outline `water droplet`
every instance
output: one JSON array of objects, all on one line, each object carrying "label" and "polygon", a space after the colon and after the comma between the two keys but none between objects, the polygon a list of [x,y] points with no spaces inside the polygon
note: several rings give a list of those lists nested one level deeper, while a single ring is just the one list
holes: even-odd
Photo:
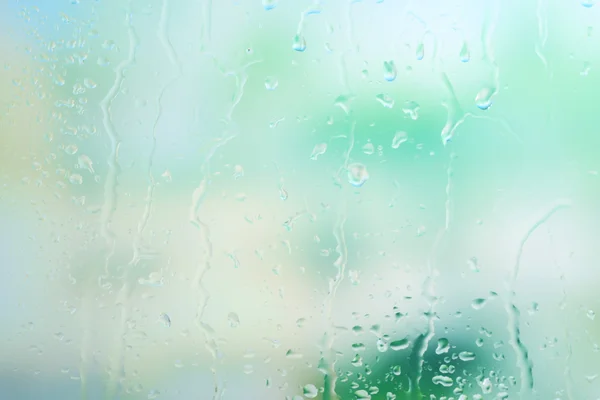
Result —
[{"label": "water droplet", "polygon": [[361,390],[363,389],[355,391],[355,393],[357,400],[369,400],[371,399],[371,395],[365,390]]},{"label": "water droplet", "polygon": [[408,140],[408,136],[406,132],[402,131],[398,131],[400,132],[396,132],[393,138],[392,143],[392,148],[397,149],[400,145]]},{"label": "water droplet", "polygon": [[371,155],[374,153],[375,149],[373,143],[369,142],[362,147],[364,154]]},{"label": "water droplet", "polygon": [[147,399],[150,400],[157,399],[160,395],[161,394],[159,390],[153,389],[152,391],[151,389],[147,396]]},{"label": "water droplet", "polygon": [[355,286],[359,284],[360,282],[360,275],[358,270],[349,270],[348,272],[348,276],[351,283],[351,284]]},{"label": "water droplet", "polygon": [[587,316],[590,320],[594,320],[595,318],[595,312],[592,310],[588,310],[586,314]]},{"label": "water droplet", "polygon": [[310,157],[311,160],[317,160],[318,156],[323,154],[326,152],[327,148],[327,143],[322,143],[315,145],[315,147],[314,147]]},{"label": "water droplet", "polygon": [[416,59],[420,61],[421,60],[424,58],[424,45],[423,43],[419,43],[416,48]]},{"label": "water droplet", "polygon": [[408,348],[410,344],[410,342],[408,338],[403,338],[405,339],[396,340],[391,342],[390,344],[390,348],[395,351],[403,350]]},{"label": "water droplet", "polygon": [[485,305],[487,301],[487,299],[483,298],[477,298],[472,301],[471,305],[473,309],[478,310],[482,309]]},{"label": "water droplet", "polygon": [[262,0],[262,4],[264,9],[267,11],[274,9],[277,5],[277,0]]},{"label": "water droplet", "polygon": [[79,174],[72,174],[69,178],[69,182],[72,184],[79,185],[83,183],[83,177]]},{"label": "water droplet", "polygon": [[451,377],[442,375],[437,375],[432,378],[432,382],[437,385],[441,385],[445,387],[449,387],[453,385],[453,380]]},{"label": "water droplet", "polygon": [[395,102],[394,101],[389,95],[381,93],[383,94],[380,94],[376,95],[376,100],[385,107],[387,108],[391,108],[393,107]]},{"label": "water droplet", "polygon": [[306,318],[300,318],[296,321],[296,325],[300,328],[303,327],[304,324],[306,320],[304,319]]},{"label": "water droplet", "polygon": [[581,0],[583,1],[581,3],[583,7],[590,8],[595,5],[595,4],[597,0]]},{"label": "water droplet", "polygon": [[81,154],[78,158],[78,165],[80,168],[84,168],[88,170],[89,172],[93,174],[95,172],[93,168],[93,163],[91,159],[86,155]]},{"label": "water droplet", "polygon": [[278,79],[275,77],[270,76],[265,79],[265,85],[266,89],[271,91],[275,90],[278,86]]},{"label": "water droplet", "polygon": [[399,365],[394,365],[391,370],[392,374],[396,375],[397,376],[401,375],[401,366]]},{"label": "water droplet", "polygon": [[377,341],[377,348],[379,352],[385,352],[387,351],[389,347],[388,342],[381,338],[380,337]]},{"label": "water droplet", "polygon": [[293,43],[292,46],[293,50],[300,52],[304,52],[306,49],[306,42],[304,37],[300,34],[296,34],[293,39]]},{"label": "water droplet", "polygon": [[385,80],[390,82],[395,80],[397,76],[397,69],[395,65],[394,61],[386,61],[383,63],[384,71],[384,78]]},{"label": "water droplet", "polygon": [[494,94],[494,91],[490,88],[485,87],[487,88],[482,88],[478,93],[475,99],[476,106],[482,110],[486,110],[489,109],[492,104],[492,98]]},{"label": "water droplet", "polygon": [[466,351],[462,351],[464,352],[460,352],[459,355],[460,360],[465,361],[471,361],[475,359],[476,358],[474,353]]},{"label": "water droplet", "polygon": [[67,145],[64,149],[65,153],[69,154],[70,155],[74,155],[78,150],[78,146],[74,144],[69,144],[71,145]]},{"label": "water droplet", "polygon": [[231,328],[235,328],[239,326],[240,322],[239,317],[236,313],[232,312],[230,312],[227,317],[229,325]]},{"label": "water droplet", "polygon": [[402,109],[402,110],[406,116],[407,115],[413,120],[417,120],[418,118],[418,112],[420,108],[420,105],[414,101],[406,101]]},{"label": "water droplet", "polygon": [[240,165],[235,165],[233,175],[234,179],[238,179],[244,176],[244,170],[242,166]]},{"label": "water droplet", "polygon": [[280,199],[285,201],[286,200],[288,199],[288,193],[282,186],[279,190],[279,195]]},{"label": "water droplet", "polygon": [[464,63],[470,61],[470,50],[469,50],[467,42],[464,42],[461,48],[459,56],[460,57],[460,61]]},{"label": "water droplet", "polygon": [[364,185],[365,182],[369,179],[369,175],[366,166],[360,163],[353,163],[348,165],[347,169],[348,173],[348,180],[350,184],[356,187],[360,187]]},{"label": "water droplet", "polygon": [[313,398],[317,397],[318,393],[318,390],[315,385],[311,384],[308,384],[303,387],[303,393],[306,398]]},{"label": "water droplet", "polygon": [[438,340],[437,347],[435,352],[439,355],[440,354],[446,353],[448,352],[450,348],[450,344],[447,338],[441,338],[439,339]]},{"label": "water droplet", "polygon": [[164,313],[162,313],[159,318],[159,320],[163,325],[165,327],[170,328],[171,326],[171,320],[168,314]]},{"label": "water droplet", "polygon": [[286,358],[291,359],[299,359],[303,358],[303,354],[301,353],[296,352],[291,349],[289,349],[286,353]]}]

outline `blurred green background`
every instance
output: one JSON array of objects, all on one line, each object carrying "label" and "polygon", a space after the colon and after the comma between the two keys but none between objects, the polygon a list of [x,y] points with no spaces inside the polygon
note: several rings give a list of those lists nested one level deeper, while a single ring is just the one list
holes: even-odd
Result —
[{"label": "blurred green background", "polygon": [[540,399],[600,399],[599,259],[600,221],[600,114],[596,109],[600,79],[598,73],[600,8],[591,0],[580,1],[228,0],[7,0],[0,4],[0,301],[0,399],[8,399]]}]

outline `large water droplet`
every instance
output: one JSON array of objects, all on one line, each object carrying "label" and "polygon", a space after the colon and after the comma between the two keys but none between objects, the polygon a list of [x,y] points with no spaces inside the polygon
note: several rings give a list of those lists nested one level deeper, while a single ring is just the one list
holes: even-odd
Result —
[{"label": "large water droplet", "polygon": [[448,339],[444,338],[440,338],[439,340],[438,338],[438,342],[436,350],[435,349],[436,354],[441,354],[449,352],[450,346]]},{"label": "large water droplet", "polygon": [[386,61],[383,63],[384,69],[384,78],[385,80],[390,82],[395,80],[397,76],[397,69],[395,65],[394,61]]},{"label": "large water droplet", "polygon": [[293,39],[293,42],[292,46],[293,50],[300,52],[304,52],[306,49],[306,41],[304,37],[300,34],[296,34]]},{"label": "large water droplet", "polygon": [[350,184],[356,187],[361,187],[369,179],[369,175],[366,166],[360,163],[353,163],[348,165],[347,169],[348,173],[348,180]]},{"label": "large water droplet", "polygon": [[375,149],[373,143],[369,142],[362,147],[364,154],[371,155],[374,153]]},{"label": "large water droplet", "polygon": [[581,4],[583,4],[581,5],[587,8],[590,8],[595,5],[595,4],[597,0],[582,0]]},{"label": "large water droplet", "polygon": [[400,132],[396,132],[393,138],[392,143],[392,148],[397,149],[400,145],[408,140],[408,136],[406,132],[402,131],[398,131]]}]

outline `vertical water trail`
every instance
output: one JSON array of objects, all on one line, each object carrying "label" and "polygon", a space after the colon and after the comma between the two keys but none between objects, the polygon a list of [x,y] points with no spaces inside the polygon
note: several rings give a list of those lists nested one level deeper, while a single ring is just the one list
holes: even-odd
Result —
[{"label": "vertical water trail", "polygon": [[427,261],[427,275],[423,284],[423,295],[428,300],[429,308],[426,314],[427,320],[427,326],[425,332],[421,334],[415,339],[409,361],[411,368],[409,373],[410,393],[410,398],[414,400],[422,400],[424,396],[419,385],[423,375],[424,356],[431,340],[435,335],[435,317],[436,319],[435,309],[438,299],[435,293],[435,280],[436,276],[435,261],[438,252],[438,248],[447,233],[447,229],[440,229],[438,233]]},{"label": "vertical water trail", "polygon": [[133,257],[129,265],[135,265],[139,260],[143,237],[143,233],[148,223],[152,207],[155,187],[156,185],[152,170],[157,144],[157,136],[156,131],[163,113],[163,98],[166,90],[178,80],[182,75],[182,67],[168,36],[168,28],[169,0],[163,0],[158,28],[158,37],[169,60],[176,72],[162,87],[157,98],[157,114],[152,129],[152,140],[151,149],[148,160],[147,173],[149,181],[145,207],[143,214],[138,224],[137,232],[133,244]]},{"label": "vertical water trail", "polygon": [[205,347],[212,358],[211,372],[213,376],[214,389],[213,394],[213,400],[223,395],[224,383],[220,387],[217,375],[216,366],[219,355],[219,350],[214,336],[214,332],[210,325],[204,321],[204,316],[212,295],[204,283],[206,275],[212,269],[213,247],[209,226],[199,217],[200,209],[207,192],[211,177],[210,166],[210,161],[218,149],[226,144],[238,135],[237,128],[233,120],[233,114],[237,105],[241,102],[244,92],[244,88],[248,78],[246,68],[262,61],[253,61],[244,65],[236,71],[227,71],[220,66],[216,57],[211,57],[215,65],[225,77],[233,76],[237,82],[231,105],[224,119],[225,129],[235,129],[235,132],[217,140],[211,147],[201,167],[202,180],[192,193],[192,199],[189,211],[189,222],[198,229],[199,238],[202,243],[203,254],[196,268],[196,275],[191,288],[196,291],[199,297],[195,319],[195,323],[204,336]]},{"label": "vertical water trail", "polygon": [[488,95],[488,100],[491,101],[500,90],[500,69],[496,61],[494,49],[492,41],[494,32],[496,28],[500,10],[500,5],[499,0],[493,0],[490,7],[486,7],[485,18],[482,31],[482,35],[483,57],[484,61],[488,63],[492,71],[492,86]]},{"label": "vertical water trail", "polygon": [[[570,330],[567,323],[565,323],[565,337],[567,345],[567,354],[565,358],[565,367],[564,371],[567,400],[574,400],[573,391],[574,383],[571,371],[571,360],[573,352]],[[559,309],[564,310],[567,302],[567,292],[564,271],[557,259],[555,252],[556,246],[551,230],[548,226],[549,247],[549,251],[552,255],[552,260],[560,278],[561,286],[562,298],[559,304]]]},{"label": "vertical water trail", "polygon": [[341,196],[340,210],[333,230],[333,234],[336,240],[336,252],[339,256],[333,264],[336,269],[336,275],[334,279],[329,281],[329,291],[324,303],[324,309],[327,327],[324,333],[324,336],[322,353],[325,353],[324,359],[326,363],[326,372],[324,382],[324,400],[332,400],[339,399],[336,390],[337,375],[335,371],[336,357],[336,353],[334,348],[335,342],[335,325],[333,317],[333,307],[337,291],[341,284],[345,276],[346,267],[348,259],[348,251],[345,237],[344,226],[347,219],[345,192],[341,183],[341,174],[348,166],[350,155],[354,147],[354,135],[356,122],[353,120],[350,130],[348,147],[344,155],[343,164],[338,170],[335,178],[338,184],[342,187]]},{"label": "vertical water trail", "polygon": [[507,328],[509,333],[510,343],[517,357],[517,365],[521,372],[521,381],[520,394],[521,398],[528,399],[532,398],[532,394],[534,384],[533,377],[533,365],[529,357],[526,345],[521,341],[520,324],[519,318],[520,314],[519,310],[515,303],[515,288],[520,267],[521,259],[525,246],[530,237],[539,227],[545,223],[558,211],[562,209],[569,208],[572,203],[568,200],[557,200],[549,209],[533,222],[529,228],[525,231],[518,244],[515,261],[512,267],[508,285],[508,294],[505,305],[505,308],[508,318]]},{"label": "vertical water trail", "polygon": [[[131,10],[132,0],[127,3],[125,19],[129,41],[128,57],[119,64],[115,70],[115,79],[112,86],[100,104],[103,116],[103,125],[109,139],[111,150],[107,160],[109,168],[104,188],[104,202],[101,214],[101,232],[109,247],[108,253],[105,259],[105,275],[109,276],[109,263],[115,252],[116,242],[116,236],[109,227],[117,205],[117,192],[119,168],[118,152],[120,144],[120,139],[113,123],[111,110],[112,104],[118,95],[122,84],[125,78],[125,70],[135,63],[135,54],[139,41],[133,27]],[[105,396],[107,400],[111,400],[117,396],[119,383],[124,371],[124,335],[127,317],[127,311],[122,309],[121,322],[119,328],[116,354],[113,353],[110,379],[108,383]],[[121,293],[130,291],[125,278]],[[116,301],[116,306],[123,305],[119,294]]]}]

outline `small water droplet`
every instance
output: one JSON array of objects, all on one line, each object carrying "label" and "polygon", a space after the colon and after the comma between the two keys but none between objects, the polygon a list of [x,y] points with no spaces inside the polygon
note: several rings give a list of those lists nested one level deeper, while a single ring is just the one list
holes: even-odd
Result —
[{"label": "small water droplet", "polygon": [[445,387],[449,387],[453,385],[453,380],[451,377],[443,375],[437,375],[432,378],[432,382],[436,385],[440,385]]},{"label": "small water droplet", "polygon": [[387,108],[391,108],[393,107],[395,102],[394,101],[389,95],[382,93],[377,95],[376,96],[376,100],[385,107]]},{"label": "small water droplet", "polygon": [[418,118],[418,112],[420,108],[420,106],[417,102],[413,101],[406,101],[403,106],[402,110],[406,116],[407,115],[413,120],[417,120]]},{"label": "small water droplet", "polygon": [[471,305],[473,309],[478,310],[482,309],[485,305],[487,301],[487,299],[483,298],[477,298],[472,301]]},{"label": "small water droplet", "polygon": [[408,136],[406,132],[402,131],[399,131],[395,133],[395,134],[392,141],[392,148],[397,149],[400,145],[408,140]]},{"label": "small water droplet", "polygon": [[391,61],[386,61],[383,63],[384,71],[384,79],[389,82],[393,81],[396,79],[397,75],[397,69],[394,62],[394,61],[389,60]]},{"label": "small water droplet", "polygon": [[365,165],[360,163],[353,163],[348,165],[347,169],[348,173],[348,182],[355,187],[359,187],[363,186],[365,182],[369,179],[369,175],[367,169]]},{"label": "small water droplet", "polygon": [[262,4],[264,9],[267,11],[274,9],[277,5],[278,0],[262,0]]},{"label": "small water droplet", "polygon": [[303,387],[303,393],[306,398],[310,398],[311,399],[317,397],[318,394],[318,390],[316,386],[312,384],[308,384]]},{"label": "small water droplet", "polygon": [[71,145],[67,145],[64,149],[65,153],[69,154],[70,155],[74,155],[78,150],[78,146],[74,144],[69,144]]},{"label": "small water droplet", "polygon": [[159,320],[163,325],[165,327],[170,328],[171,326],[171,320],[168,314],[164,313],[162,313],[159,318]]},{"label": "small water droplet", "polygon": [[310,157],[311,160],[317,160],[318,156],[323,154],[326,152],[327,148],[327,143],[322,143],[315,145],[315,147],[314,147]]},{"label": "small water droplet", "polygon": [[392,374],[396,375],[397,376],[401,375],[401,366],[399,365],[394,365],[391,370]]},{"label": "small water droplet", "polygon": [[265,79],[265,86],[267,90],[271,91],[275,90],[278,86],[278,80],[276,77],[270,76]]},{"label": "small water droplet", "polygon": [[416,48],[416,59],[420,61],[421,60],[424,58],[424,45],[423,43],[419,43]]},{"label": "small water droplet", "polygon": [[83,183],[83,177],[79,174],[72,174],[71,176],[70,174],[69,181],[70,183],[75,185],[79,185]]},{"label": "small water droplet", "polygon": [[462,351],[464,352],[460,352],[459,355],[460,360],[465,361],[471,361],[475,359],[476,358],[474,353],[466,351]]},{"label": "small water droplet", "polygon": [[296,34],[293,39],[293,42],[292,46],[293,50],[300,52],[304,52],[306,49],[306,41],[304,37],[300,34]]},{"label": "small water droplet", "polygon": [[78,164],[79,168],[83,168],[88,170],[89,172],[93,174],[95,172],[93,167],[93,163],[91,159],[86,155],[83,154],[78,157]]},{"label": "small water droplet", "polygon": [[490,108],[492,104],[492,98],[494,94],[494,92],[491,88],[485,87],[480,90],[476,96],[475,100],[476,106],[482,110],[486,110]]},{"label": "small water droplet", "polygon": [[152,400],[157,399],[160,395],[161,394],[159,390],[153,389],[152,391],[151,389],[147,396],[147,398],[148,400]]},{"label": "small water droplet", "polygon": [[587,316],[590,320],[594,320],[595,318],[595,312],[592,310],[588,310],[586,314]]},{"label": "small water droplet", "polygon": [[377,341],[377,348],[379,352],[385,352],[388,350],[389,346],[386,340],[379,338]]},{"label": "small water droplet", "polygon": [[355,393],[357,400],[369,400],[371,399],[371,395],[365,390],[361,390],[363,389],[355,391]]},{"label": "small water droplet", "polygon": [[239,317],[236,313],[232,312],[230,312],[227,317],[229,325],[231,328],[235,328],[239,326],[240,322]]},{"label": "small water droplet", "polygon": [[403,350],[408,348],[410,346],[410,342],[408,338],[403,338],[405,339],[396,340],[391,342],[390,344],[390,348],[395,351]]},{"label": "small water droplet", "polygon": [[364,154],[371,155],[375,152],[375,149],[373,143],[369,142],[362,147]]},{"label": "small water droplet", "polygon": [[470,50],[469,50],[467,42],[464,42],[461,48],[459,56],[460,57],[460,61],[464,63],[470,61]]}]

